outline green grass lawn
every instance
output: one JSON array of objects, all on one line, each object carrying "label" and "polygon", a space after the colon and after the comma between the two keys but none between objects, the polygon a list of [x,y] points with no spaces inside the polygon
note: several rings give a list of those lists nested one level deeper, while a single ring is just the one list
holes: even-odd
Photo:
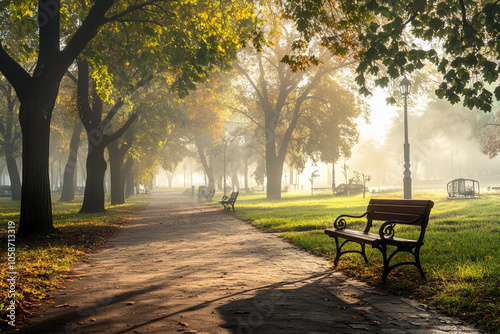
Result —
[{"label": "green grass lawn", "polygon": [[[137,195],[128,199],[126,205],[106,206],[107,212],[99,214],[77,214],[81,207],[82,197],[78,197],[73,203],[53,202],[53,210],[54,226],[58,229],[59,233],[27,240],[16,240],[16,255],[15,268],[18,273],[16,281],[16,324],[22,324],[30,313],[33,307],[46,297],[46,292],[58,288],[61,284],[61,278],[71,273],[71,267],[83,257],[85,253],[102,246],[104,242],[118,230],[125,220],[144,207],[150,200],[150,195]],[[6,239],[2,239],[2,250],[0,254],[1,271],[0,292],[0,306],[1,318],[0,327],[6,326],[5,309],[9,300],[8,295],[7,275],[8,269]],[[13,202],[5,198],[0,198],[0,228],[3,237],[7,235],[7,225],[9,221],[19,222],[19,202]]]},{"label": "green grass lawn", "polygon": [[[361,256],[354,254],[343,255],[338,267],[348,275],[353,275],[370,283],[400,294],[409,292],[411,297],[432,305],[451,315],[473,322],[477,322],[495,332],[500,332],[500,197],[492,194],[475,199],[448,200],[446,192],[432,191],[414,191],[413,199],[432,199],[435,203],[421,252],[421,261],[427,276],[427,281],[422,282],[417,269],[412,266],[403,266],[389,273],[388,284],[382,286],[381,277],[383,266],[382,257],[378,250],[367,247],[367,255],[371,263],[365,264]],[[323,229],[333,227],[333,222],[339,214],[363,214],[370,198],[402,198],[402,192],[388,194],[368,194],[364,200],[362,195],[342,197],[335,197],[328,195],[284,194],[282,200],[266,200],[264,194],[240,194],[236,207],[236,217],[246,220],[266,232],[279,232],[284,239],[305,249],[314,254],[333,259],[335,252],[334,240],[324,234]],[[416,230],[406,229],[396,235],[400,237],[417,238]],[[363,229],[364,224],[360,222],[348,227]]]}]

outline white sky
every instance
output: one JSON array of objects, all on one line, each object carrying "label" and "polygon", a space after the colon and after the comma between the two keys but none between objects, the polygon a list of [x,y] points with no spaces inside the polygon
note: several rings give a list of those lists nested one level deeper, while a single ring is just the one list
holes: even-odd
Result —
[{"label": "white sky", "polygon": [[376,88],[373,93],[373,96],[369,99],[367,101],[371,108],[371,112],[368,125],[363,118],[358,120],[358,130],[360,134],[360,141],[374,141],[379,144],[383,144],[387,130],[391,125],[397,113],[396,110],[397,106],[388,106],[385,100],[390,95],[379,88]]}]

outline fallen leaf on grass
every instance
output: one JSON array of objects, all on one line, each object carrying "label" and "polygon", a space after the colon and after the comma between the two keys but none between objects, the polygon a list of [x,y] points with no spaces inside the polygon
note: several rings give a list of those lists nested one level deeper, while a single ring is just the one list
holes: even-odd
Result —
[{"label": "fallen leaf on grass", "polygon": [[188,327],[190,325],[188,323],[184,322],[180,322],[177,324],[185,327]]}]

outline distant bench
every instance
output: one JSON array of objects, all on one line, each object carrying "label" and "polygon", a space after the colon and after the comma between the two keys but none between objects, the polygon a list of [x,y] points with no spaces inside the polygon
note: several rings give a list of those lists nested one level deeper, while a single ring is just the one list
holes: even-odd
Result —
[{"label": "distant bench", "polygon": [[232,192],[230,196],[231,197],[223,196],[221,200],[222,201],[219,201],[223,206],[224,207],[224,211],[230,211],[230,205],[232,208],[234,213],[234,210],[235,212],[234,205],[238,196],[239,192]]},{"label": "distant bench", "polygon": [[213,188],[208,188],[204,186],[200,186],[198,192],[198,198],[199,200],[203,198],[208,201],[211,202],[215,193],[215,189]]},{"label": "distant bench", "polygon": [[0,197],[10,197],[12,194],[11,190],[11,186],[0,186]]},{"label": "distant bench", "polygon": [[[429,216],[434,203],[429,200],[406,200],[384,199],[371,199],[365,213],[359,216],[345,215],[341,215],[335,220],[333,229],[326,229],[324,232],[335,239],[336,247],[336,256],[333,264],[337,266],[341,255],[348,253],[358,253],[362,255],[366,263],[368,263],[365,251],[365,245],[368,244],[377,249],[382,253],[384,265],[384,269],[381,281],[385,282],[390,271],[395,268],[402,265],[414,265],[418,268],[423,279],[426,278],[420,263],[420,249],[424,242],[425,231],[428,224]],[[394,237],[397,225],[416,226],[421,231],[417,240],[405,239]],[[345,218],[363,218],[366,217],[367,223],[363,232],[355,230],[346,229],[347,223]],[[408,252],[412,254],[414,258],[414,262],[405,261],[390,265],[391,260],[398,252]],[[347,242],[352,242],[360,244],[362,250],[341,250]],[[373,221],[385,221],[378,230],[378,234],[369,233],[372,226]],[[395,246],[396,248],[388,257],[387,255],[387,246]],[[343,243],[339,245],[339,238],[346,239]]]}]

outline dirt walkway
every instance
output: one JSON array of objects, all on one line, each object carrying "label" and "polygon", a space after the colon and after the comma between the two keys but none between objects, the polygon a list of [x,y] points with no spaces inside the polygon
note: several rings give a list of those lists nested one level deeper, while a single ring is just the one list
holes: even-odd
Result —
[{"label": "dirt walkway", "polygon": [[54,295],[53,304],[46,304],[22,332],[29,333],[287,333],[385,333],[482,333],[476,329],[456,320],[445,317],[412,301],[383,293],[329,269],[330,263],[295,248],[273,235],[261,233],[249,224],[233,218],[231,214],[172,192],[154,193],[150,206],[127,224],[105,249],[90,256],[88,262],[76,267],[78,275],[66,283],[66,289],[60,290]]}]

